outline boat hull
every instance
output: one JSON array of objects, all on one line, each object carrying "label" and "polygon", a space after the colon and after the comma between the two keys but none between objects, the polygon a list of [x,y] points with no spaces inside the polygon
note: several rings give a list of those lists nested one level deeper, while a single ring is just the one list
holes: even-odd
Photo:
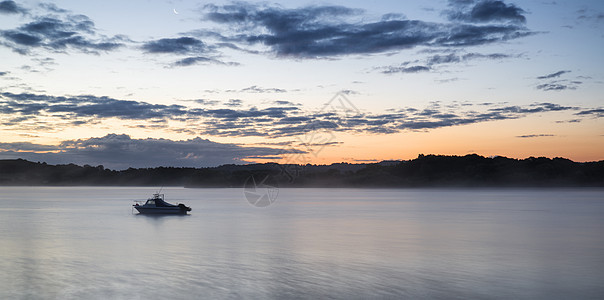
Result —
[{"label": "boat hull", "polygon": [[135,209],[141,214],[186,214],[187,210],[180,207],[152,207],[134,206]]},{"label": "boat hull", "polygon": [[191,211],[191,208],[181,203],[177,205],[165,202],[163,194],[155,193],[152,198],[148,198],[144,205],[141,205],[137,202],[133,207],[141,214],[152,214],[156,215],[163,214],[187,214],[188,211]]}]

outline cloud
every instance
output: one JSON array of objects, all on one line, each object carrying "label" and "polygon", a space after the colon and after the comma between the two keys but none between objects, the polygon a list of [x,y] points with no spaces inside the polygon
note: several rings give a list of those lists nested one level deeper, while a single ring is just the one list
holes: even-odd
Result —
[{"label": "cloud", "polygon": [[141,48],[145,51],[149,53],[178,53],[180,54],[194,52],[202,53],[208,50],[206,45],[200,40],[190,37],[181,37],[179,38],[167,38],[151,41],[145,42]]},{"label": "cloud", "polygon": [[224,62],[214,58],[208,57],[197,56],[195,57],[189,57],[182,59],[179,60],[171,64],[173,65],[170,66],[177,67],[182,67],[195,65],[200,64],[211,64],[226,65],[235,66],[239,65],[239,63],[233,62]]},{"label": "cloud", "polygon": [[501,22],[524,23],[526,22],[525,11],[513,4],[506,4],[502,1],[490,0],[482,0],[470,7],[469,4],[473,4],[473,1],[450,1],[450,4],[457,9],[448,12],[448,17],[452,20],[469,22],[474,23]]},{"label": "cloud", "polygon": [[579,22],[583,22],[588,21],[595,22],[596,26],[599,23],[604,22],[604,12],[600,11],[596,11],[592,9],[581,9],[576,12],[578,14],[577,19]]},{"label": "cloud", "polygon": [[1,1],[0,4],[0,14],[16,14],[20,13],[24,14],[28,11],[27,10],[21,7],[15,2],[13,1],[8,0],[6,1]]},{"label": "cloud", "polygon": [[461,57],[453,53],[450,54],[441,56],[442,55],[435,55],[429,58],[428,57],[427,64],[430,65],[440,64],[451,63],[457,63],[461,61]]},{"label": "cloud", "polygon": [[560,77],[561,75],[572,72],[568,70],[562,70],[554,73],[553,73],[541,76],[538,76],[537,79],[548,79]]},{"label": "cloud", "polygon": [[382,71],[381,72],[385,74],[402,73],[416,73],[428,71],[430,70],[430,68],[426,66],[417,65],[417,66],[406,67],[400,66],[394,66],[382,67]]},{"label": "cloud", "polygon": [[[32,130],[45,131],[58,130],[62,123],[65,127],[82,126],[94,126],[112,119],[133,120],[132,127],[200,135],[207,135],[229,137],[241,137],[252,136],[276,138],[280,137],[301,136],[318,131],[391,134],[407,130],[426,130],[492,121],[523,118],[532,115],[560,111],[572,111],[578,108],[546,102],[527,105],[508,105],[504,103],[454,103],[445,105],[435,102],[425,107],[408,107],[397,109],[392,109],[385,113],[369,113],[349,109],[337,103],[326,105],[324,110],[314,112],[305,110],[301,106],[287,101],[273,102],[267,107],[246,107],[241,99],[234,99],[222,103],[222,106],[196,107],[177,105],[152,104],[140,101],[114,99],[109,97],[87,95],[71,96],[55,96],[27,93],[17,94],[2,92],[0,96],[0,117],[4,117],[3,124],[12,130]],[[576,114],[583,116],[603,115],[600,109],[584,109]],[[191,100],[201,104],[219,104],[203,100]]]},{"label": "cloud", "polygon": [[184,100],[187,101],[191,101],[202,105],[206,105],[210,106],[219,104],[221,102],[217,100],[199,99],[195,99],[197,100]]},{"label": "cloud", "polygon": [[25,93],[17,94],[6,92],[0,93],[0,113],[18,114],[33,118],[55,114],[63,114],[67,118],[71,117],[75,118],[80,117],[113,118],[112,117],[124,119],[144,120],[156,118],[163,118],[186,115],[188,112],[184,106],[174,105],[161,105],[135,101],[125,100],[120,100],[103,96],[82,95],[67,97],[62,96],[58,97],[49,95]]},{"label": "cloud", "polygon": [[547,91],[559,91],[563,90],[572,89],[572,90],[576,89],[576,85],[571,85],[560,83],[544,83],[546,84],[541,84],[536,86],[537,89]]},{"label": "cloud", "polygon": [[20,54],[29,54],[32,49],[43,49],[58,52],[64,52],[72,49],[87,53],[93,53],[97,54],[101,51],[109,51],[114,50],[124,45],[122,41],[124,37],[118,36],[107,38],[99,35],[93,21],[85,15],[76,15],[68,13],[66,10],[61,10],[55,7],[47,6],[46,9],[51,9],[55,14],[49,15],[49,14],[34,16],[32,20],[14,29],[4,30],[0,30],[0,45],[7,47]]},{"label": "cloud", "polygon": [[276,88],[262,88],[254,85],[240,90],[240,92],[259,93],[283,93],[288,92],[284,89]]},{"label": "cloud", "polygon": [[24,151],[26,152],[30,151],[39,152],[56,151],[58,147],[51,145],[46,145],[36,144],[28,142],[22,142],[4,143],[0,142],[0,152],[20,151]]},{"label": "cloud", "polygon": [[[552,91],[573,90],[577,89],[579,85],[580,85],[584,82],[576,80],[563,79],[551,80],[552,79],[561,77],[563,75],[572,72],[569,70],[563,70],[549,74],[536,77],[540,82],[544,82],[541,80],[548,80],[548,82],[536,84],[536,89],[547,91]],[[590,79],[584,76],[578,76],[577,79],[581,78]]]},{"label": "cloud", "polygon": [[5,71],[0,71],[0,76],[4,76],[9,74],[11,72]]},{"label": "cloud", "polygon": [[486,111],[477,111],[474,107],[475,105],[460,104],[459,106],[451,105],[444,109],[435,106],[431,106],[423,109],[411,108],[404,108],[389,114],[361,115],[343,120],[338,130],[354,130],[358,132],[384,133],[388,134],[398,132],[405,130],[427,130],[445,127],[457,126],[492,121],[523,118],[532,114],[559,111],[573,110],[576,108],[559,105],[552,103],[536,103],[526,106],[502,106],[496,107],[491,104]]},{"label": "cloud", "polygon": [[225,105],[233,107],[240,106],[242,105],[243,101],[239,99],[229,99]]},{"label": "cloud", "polygon": [[[23,128],[23,121],[31,121],[27,124],[46,124],[47,120],[68,121],[73,125],[75,121],[84,124],[114,118],[125,120],[133,120],[151,123],[166,120],[184,121],[189,120],[203,122],[204,128],[211,132],[235,129],[239,130],[247,127],[251,130],[241,132],[250,134],[265,135],[267,129],[263,129],[264,133],[252,130],[255,124],[275,122],[279,119],[287,117],[298,112],[299,108],[291,105],[260,108],[253,107],[247,108],[214,108],[210,109],[202,108],[193,108],[181,105],[172,105],[152,104],[140,101],[123,100],[102,96],[85,95],[71,96],[54,96],[42,94],[23,93],[17,94],[6,92],[0,92],[0,115],[10,115],[15,121],[5,123],[5,125]],[[226,103],[227,106],[241,106],[242,100],[234,99]],[[205,101],[201,104],[209,104]]]},{"label": "cloud", "polygon": [[103,137],[63,141],[59,145],[53,146],[24,143],[0,143],[0,159],[17,158],[22,158],[35,161],[45,161],[49,163],[68,163],[100,165],[114,169],[124,169],[130,167],[152,167],[163,166],[186,167],[205,167],[236,163],[236,164],[247,163],[246,159],[268,156],[276,156],[295,153],[304,153],[304,151],[292,149],[278,149],[266,147],[246,147],[233,144],[219,143],[199,138],[177,141],[166,139],[134,139],[124,134],[109,134]]},{"label": "cloud", "polygon": [[[204,29],[194,30],[177,37],[169,37],[145,41],[138,48],[148,55],[165,54],[183,56],[167,65],[171,67],[183,67],[204,64],[235,66],[240,63],[222,61],[220,49],[230,49],[251,53],[267,54],[282,57],[309,59],[390,52],[419,47],[459,47],[483,45],[519,38],[533,33],[523,25],[524,11],[513,5],[508,5],[500,1],[482,1],[475,5],[458,11],[468,15],[467,22],[460,22],[460,16],[455,22],[441,23],[407,19],[400,13],[389,13],[372,21],[363,10],[343,6],[317,5],[289,9],[276,5],[240,2],[224,5],[206,5],[202,10],[204,14],[203,20],[219,25],[212,30]],[[15,28],[0,31],[0,44],[24,55],[37,49],[58,52],[77,51],[96,54],[117,49],[133,42],[124,36],[107,37],[100,34],[92,20],[84,15],[74,14],[51,3],[42,3],[37,6],[45,12],[32,15],[13,1],[2,1],[0,5],[0,13],[22,13],[28,17],[29,21]],[[419,68],[401,68],[398,72],[415,72]],[[259,50],[257,46],[262,46],[264,50]]]},{"label": "cloud", "polygon": [[474,53],[468,53],[461,56],[462,60],[463,61],[467,61],[475,59],[489,59],[496,60],[510,58],[514,57],[515,56],[501,53],[492,53],[488,54]]},{"label": "cloud", "polygon": [[550,134],[527,134],[529,135],[525,135],[515,136],[518,138],[530,138],[547,137],[552,137],[556,135]]},{"label": "cloud", "polygon": [[477,10],[472,19],[487,19],[491,21],[507,21],[503,23],[492,22],[482,25],[466,23],[438,23],[405,19],[402,15],[389,14],[377,21],[366,21],[361,10],[338,6],[309,6],[292,9],[288,9],[277,6],[254,4],[243,2],[238,2],[228,5],[206,5],[204,20],[209,20],[226,27],[222,32],[216,32],[211,35],[240,48],[247,46],[264,45],[271,54],[281,57],[308,58],[322,58],[346,55],[381,53],[389,51],[397,51],[421,46],[436,47],[452,47],[482,45],[523,37],[532,33],[522,25],[508,21],[519,20],[522,15],[513,15],[512,10],[518,14],[524,11],[512,5],[507,5],[495,11],[486,10],[496,6],[500,1],[487,1],[477,4]]},{"label": "cloud", "polygon": [[301,106],[301,104],[299,103],[295,103],[290,101],[282,100],[278,100],[274,101],[274,104],[284,106]]},{"label": "cloud", "polygon": [[40,3],[39,6],[40,7],[49,12],[56,13],[69,13],[69,11],[61,8],[52,3]]},{"label": "cloud", "polygon": [[345,89],[338,92],[344,95],[356,95],[360,94],[360,92],[353,90],[347,89]]},{"label": "cloud", "polygon": [[224,62],[218,59],[216,50],[214,46],[208,46],[202,41],[193,37],[187,37],[171,38],[166,38],[144,42],[140,48],[145,52],[149,54],[164,54],[185,55],[190,56],[178,60],[172,63],[170,66],[175,67],[183,67],[201,64],[211,64],[235,66],[240,64],[235,62]]},{"label": "cloud", "polygon": [[557,123],[579,123],[583,120],[579,119],[569,119],[571,120],[557,121],[555,122]]},{"label": "cloud", "polygon": [[373,68],[385,74],[400,73],[415,73],[434,70],[438,65],[453,64],[460,63],[478,59],[484,59],[497,60],[514,57],[512,55],[497,53],[486,54],[471,52],[472,53],[459,54],[456,52],[453,53],[432,55],[422,60],[407,61],[397,65],[379,67]]},{"label": "cloud", "polygon": [[251,118],[269,117],[270,118],[282,118],[287,116],[289,111],[298,110],[298,108],[294,107],[271,107],[262,109],[258,109],[254,107],[247,109],[238,109],[240,110],[222,108],[224,109],[214,109],[206,110],[202,113],[206,116],[209,116],[225,120],[233,120]]},{"label": "cloud", "polygon": [[599,118],[604,117],[604,109],[600,108],[596,109],[583,110],[581,111],[576,113],[576,115],[585,116],[593,116],[597,118]]}]

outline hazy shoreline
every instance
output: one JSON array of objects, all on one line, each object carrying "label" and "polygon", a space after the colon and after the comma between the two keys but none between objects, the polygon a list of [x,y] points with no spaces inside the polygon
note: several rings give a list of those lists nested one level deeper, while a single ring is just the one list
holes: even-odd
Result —
[{"label": "hazy shoreline", "polygon": [[106,169],[102,165],[96,166],[68,164],[64,165],[51,165],[44,163],[21,160],[0,160],[0,186],[170,186],[192,188],[239,188],[252,184],[274,187],[350,188],[461,188],[578,187],[604,187],[604,161],[579,163],[562,158],[529,158],[520,160],[501,157],[488,158],[476,155],[454,156],[420,155],[417,159],[405,161],[389,161],[367,164],[356,164],[342,163],[327,165],[282,165],[274,163],[239,165],[228,165],[206,168],[165,167],[129,169],[119,171]]}]

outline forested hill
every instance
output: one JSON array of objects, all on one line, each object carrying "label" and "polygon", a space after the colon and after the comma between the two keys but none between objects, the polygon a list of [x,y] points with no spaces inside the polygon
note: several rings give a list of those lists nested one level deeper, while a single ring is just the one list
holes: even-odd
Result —
[{"label": "forested hill", "polygon": [[604,187],[604,161],[580,163],[562,158],[541,158],[513,159],[502,157],[489,158],[476,155],[457,156],[421,155],[418,158],[406,161],[390,161],[368,164],[353,164],[343,163],[328,165],[282,165],[273,163],[241,165],[226,165],[209,168],[188,168],[166,167],[130,169],[120,171],[107,169],[102,166],[54,165],[23,160],[0,160],[0,185],[9,186],[13,185],[70,186],[84,185],[119,186],[174,186],[197,187],[241,187],[252,178],[258,183],[283,187],[466,187],[541,187],[590,186]]}]

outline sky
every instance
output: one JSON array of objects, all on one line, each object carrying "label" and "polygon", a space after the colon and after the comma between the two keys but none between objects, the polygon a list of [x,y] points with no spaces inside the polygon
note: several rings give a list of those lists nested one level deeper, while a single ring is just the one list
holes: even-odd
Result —
[{"label": "sky", "polygon": [[359,163],[413,159],[420,154],[504,156],[513,158],[540,157],[563,157],[578,161],[604,160],[604,0],[546,0],[524,1],[473,0],[387,1],[291,1],[269,2],[241,1],[59,1],[49,2],[0,0],[0,159],[21,158],[36,161],[98,165],[114,168],[170,166],[197,167],[265,162],[326,164],[342,162]]}]

